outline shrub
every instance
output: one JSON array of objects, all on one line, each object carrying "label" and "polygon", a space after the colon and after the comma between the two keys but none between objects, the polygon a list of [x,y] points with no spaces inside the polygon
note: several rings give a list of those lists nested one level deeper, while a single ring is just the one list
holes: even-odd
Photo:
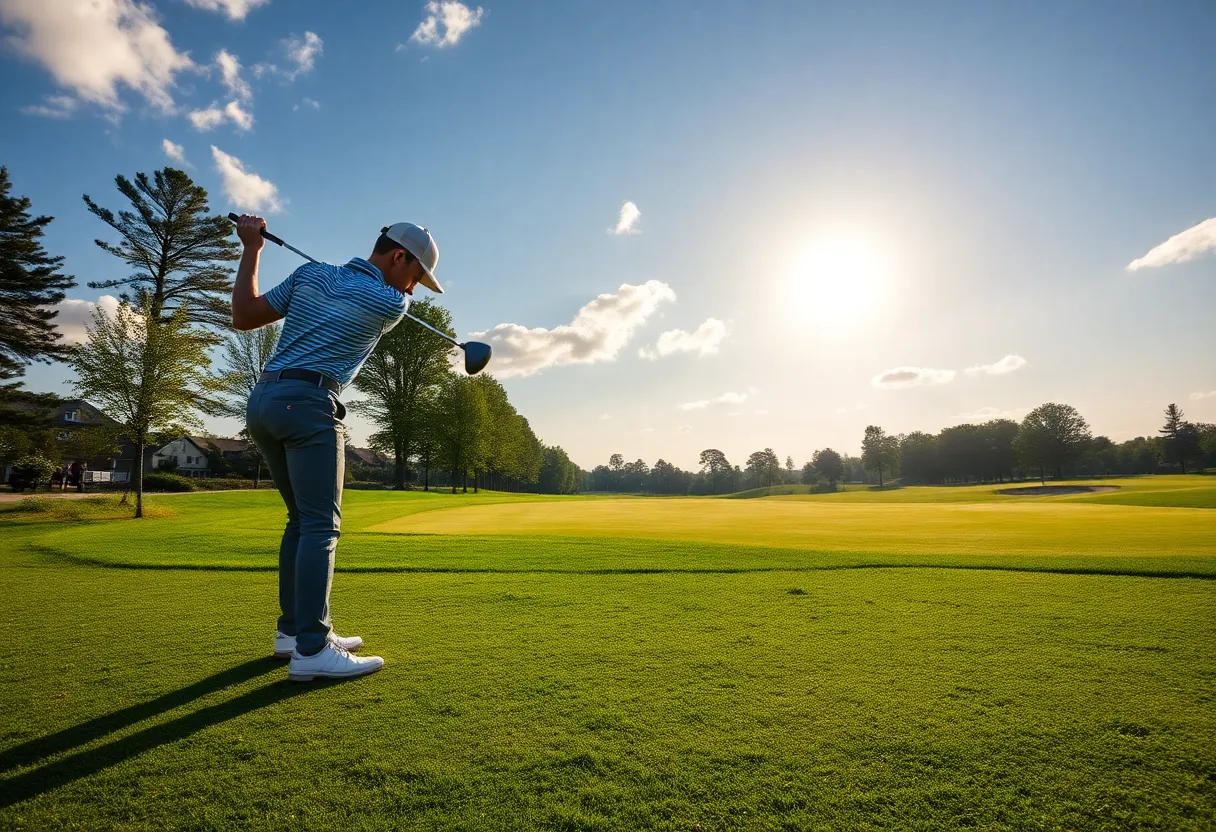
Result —
[{"label": "shrub", "polygon": [[45,481],[49,482],[50,478],[57,466],[49,460],[37,454],[20,458],[14,462],[9,482],[14,491],[22,491],[28,489],[35,490],[39,484]]},{"label": "shrub", "polygon": [[145,491],[178,492],[188,492],[196,490],[195,485],[189,478],[174,474],[163,473],[144,474],[143,485]]}]

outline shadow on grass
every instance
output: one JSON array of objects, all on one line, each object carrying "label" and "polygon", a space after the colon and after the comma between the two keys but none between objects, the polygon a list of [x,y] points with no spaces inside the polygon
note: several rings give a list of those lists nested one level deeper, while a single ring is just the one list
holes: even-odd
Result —
[{"label": "shadow on grass", "polygon": [[[190,713],[91,750],[81,752],[0,782],[0,808],[11,806],[85,777],[160,746],[178,741],[204,729],[310,691],[314,686],[295,684],[283,679],[228,700]],[[77,748],[210,694],[257,678],[282,667],[282,663],[269,658],[252,660],[145,703],[131,706],[42,738],[24,743],[0,754],[0,771],[36,764],[54,755]]]},{"label": "shadow on grass", "polygon": [[[929,561],[911,561],[900,563],[858,561],[851,563],[832,563],[747,567],[612,567],[596,568],[433,566],[335,566],[335,572],[345,574],[428,574],[561,575],[602,576],[625,575],[728,575],[788,572],[804,573],[834,571],[928,569],[1122,577],[1216,580],[1216,571],[1108,567],[945,563]],[[82,557],[48,547],[33,545],[28,549],[52,560],[79,566],[118,570],[204,572],[277,572],[277,566],[252,564],[134,563]],[[390,537],[414,536],[392,533],[360,533]]]}]

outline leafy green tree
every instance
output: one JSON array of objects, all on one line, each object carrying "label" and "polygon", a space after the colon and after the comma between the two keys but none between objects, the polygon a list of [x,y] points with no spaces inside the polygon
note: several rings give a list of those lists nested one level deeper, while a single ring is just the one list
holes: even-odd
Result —
[{"label": "leafy green tree", "polygon": [[91,326],[87,327],[87,341],[75,352],[72,362],[78,378],[71,384],[80,396],[89,398],[117,422],[121,430],[137,447],[132,476],[136,499],[136,517],[143,517],[143,463],[148,440],[158,432],[199,425],[196,410],[215,407],[209,396],[215,383],[208,371],[210,363],[206,343],[189,324],[185,308],[179,308],[166,318],[155,317],[150,298],[143,296],[143,305],[138,311],[123,301],[112,317],[97,309]]},{"label": "leafy green tree", "polygon": [[581,471],[569,458],[565,451],[560,446],[545,446],[543,450],[543,463],[540,471],[538,488],[541,493],[560,494],[575,494],[581,489]]},{"label": "leafy green tree", "polygon": [[960,483],[982,479],[983,458],[985,451],[985,441],[982,428],[973,424],[961,424],[942,429],[937,436],[938,456],[944,480]]},{"label": "leafy green tree", "polygon": [[43,231],[54,219],[48,216],[32,217],[29,212],[32,203],[27,197],[10,197],[11,184],[6,166],[0,168],[0,380],[19,378],[24,372],[24,367],[35,360],[61,360],[67,356],[67,348],[53,322],[57,314],[55,305],[64,299],[66,290],[76,286],[74,278],[58,272],[64,258],[49,256],[42,246]]},{"label": "leafy green tree", "polygon": [[899,464],[900,441],[898,437],[889,435],[879,426],[871,425],[866,428],[862,446],[862,463],[866,470],[877,472],[879,479],[879,488],[884,486],[884,470],[889,473],[893,472]]},{"label": "leafy green tree", "polygon": [[[394,457],[394,481],[397,488],[404,488],[408,477],[409,459],[419,451],[418,444],[426,425],[420,416],[451,372],[449,361],[452,349],[447,341],[419,326],[402,323],[383,335],[352,385],[366,397],[350,403],[350,410],[371,420],[379,429],[372,437],[372,446],[383,450]],[[411,314],[452,335],[450,312],[428,299],[410,304]]]},{"label": "leafy green tree", "polygon": [[1045,471],[1051,469],[1057,479],[1063,478],[1063,467],[1081,457],[1090,443],[1091,433],[1088,424],[1072,406],[1048,402],[1036,408],[1025,417],[1014,440],[1013,446],[1019,460],[1028,467],[1039,470],[1041,481],[1045,483]]},{"label": "leafy green tree", "polygon": [[902,476],[905,481],[921,484],[932,484],[941,482],[942,475],[938,449],[938,440],[936,436],[917,431],[904,436],[900,444],[900,467]]},{"label": "leafy green tree", "polygon": [[659,459],[651,469],[649,490],[656,494],[680,494],[687,493],[690,487],[691,475],[663,459]]},{"label": "leafy green tree", "polygon": [[730,471],[731,467],[729,462],[721,450],[711,448],[704,450],[700,453],[699,460],[702,472],[708,474],[709,486],[709,493],[713,494],[720,493],[728,493],[724,491],[719,492],[719,487],[724,485],[723,479],[725,474]]},{"label": "leafy green tree", "polygon": [[142,307],[139,297],[147,295],[149,312],[156,320],[170,315],[179,308],[186,307],[187,322],[225,328],[231,324],[230,298],[232,289],[231,269],[225,265],[240,258],[240,247],[232,238],[233,225],[226,217],[210,214],[207,192],[183,171],[168,167],[154,172],[152,180],[145,173],[137,173],[133,182],[120,174],[115,179],[119,192],[128,200],[131,209],[115,212],[97,205],[86,193],[83,197],[89,211],[120,234],[118,244],[95,240],[98,247],[122,260],[134,270],[126,277],[88,283],[90,289],[126,288],[121,298]]},{"label": "leafy green tree", "polygon": [[1016,458],[1013,446],[1019,427],[1017,422],[1007,419],[995,419],[979,426],[979,437],[982,447],[980,462],[981,479],[1003,482],[1006,477],[1012,479]]},{"label": "leafy green tree", "polygon": [[769,487],[779,482],[781,469],[779,459],[770,447],[760,451],[756,451],[749,455],[746,471],[750,482],[756,487]]},{"label": "leafy green tree", "polygon": [[1200,436],[1200,448],[1205,457],[1205,465],[1208,467],[1216,467],[1216,424],[1201,423],[1196,426]]},{"label": "leafy green tree", "polygon": [[1093,475],[1108,475],[1119,473],[1119,456],[1117,447],[1113,441],[1105,436],[1098,436],[1091,440],[1082,457],[1082,463],[1087,473]]},{"label": "leafy green tree", "polygon": [[1164,446],[1167,461],[1180,465],[1182,474],[1187,474],[1187,461],[1200,454],[1201,446],[1201,438],[1198,429],[1193,425],[1185,421],[1183,412],[1176,404],[1170,403],[1165,412],[1166,422],[1158,432],[1163,436]]},{"label": "leafy green tree", "polygon": [[456,493],[459,478],[467,492],[467,472],[476,469],[483,456],[488,414],[483,390],[475,383],[475,379],[450,372],[437,392],[432,429],[442,457],[450,472],[452,493]]},{"label": "leafy green tree", "polygon": [[838,480],[840,480],[844,472],[844,464],[841,455],[837,452],[830,448],[815,451],[812,457],[812,464],[819,476],[828,480],[830,486],[834,488]]},{"label": "leafy green tree", "polygon": [[57,432],[52,424],[52,416],[61,399],[55,394],[32,393],[13,384],[0,387],[0,471],[16,458],[34,454],[54,458]]},{"label": "leafy green tree", "polygon": [[815,485],[818,481],[819,473],[812,462],[808,461],[801,470],[801,483],[807,485]]}]

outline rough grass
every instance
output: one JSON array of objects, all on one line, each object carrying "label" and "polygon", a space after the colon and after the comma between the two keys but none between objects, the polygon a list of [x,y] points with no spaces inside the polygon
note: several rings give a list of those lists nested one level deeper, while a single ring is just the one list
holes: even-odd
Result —
[{"label": "rough grass", "polygon": [[[0,829],[285,829],[558,830],[1116,829],[1207,830],[1216,825],[1216,580],[961,569],[821,569],[835,554],[786,547],[615,537],[612,525],[561,539],[497,533],[476,537],[377,533],[369,529],[403,516],[418,522],[513,508],[580,510],[603,501],[360,492],[349,494],[339,559],[419,567],[417,572],[337,575],[333,607],[341,631],[361,634],[388,663],[383,673],[346,684],[291,685],[268,655],[277,606],[272,571],[222,571],[224,563],[269,570],[282,508],[263,494],[196,494],[151,499],[177,513],[172,519],[82,521],[65,528],[0,513],[0,623],[13,635],[0,662]],[[1074,509],[1058,533],[1093,542],[1099,525],[1123,514],[1156,529],[1164,516],[1214,518],[1210,510],[1061,504],[1002,502],[1019,522],[1043,510]],[[972,553],[922,554],[964,568],[975,562],[1017,565],[985,529],[996,506],[939,506],[974,520]],[[1155,554],[1085,554],[1087,564],[1196,562],[1212,573],[1210,549],[1178,557],[1168,527]],[[629,501],[643,514],[654,504],[766,507],[783,497],[732,503],[717,500]],[[146,569],[180,550],[191,569]],[[627,562],[655,565],[655,571],[595,568]],[[120,568],[83,564],[88,552]],[[771,523],[754,523],[756,534],[777,534]],[[872,555],[906,561],[899,551]]]},{"label": "rough grass", "polygon": [[[0,504],[0,524],[17,523],[57,523],[99,520],[134,519],[135,499],[132,495],[125,504],[120,497],[113,495],[102,495],[94,497],[74,498],[30,496],[13,503]],[[174,512],[166,505],[145,505],[145,516],[150,517],[170,517]]]}]

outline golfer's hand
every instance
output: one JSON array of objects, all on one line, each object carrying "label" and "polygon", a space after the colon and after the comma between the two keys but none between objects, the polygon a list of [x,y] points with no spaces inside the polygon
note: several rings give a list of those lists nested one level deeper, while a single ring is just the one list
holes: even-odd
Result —
[{"label": "golfer's hand", "polygon": [[265,241],[260,232],[266,227],[266,221],[260,217],[249,215],[241,215],[237,223],[237,235],[247,249],[256,251],[262,248]]}]

